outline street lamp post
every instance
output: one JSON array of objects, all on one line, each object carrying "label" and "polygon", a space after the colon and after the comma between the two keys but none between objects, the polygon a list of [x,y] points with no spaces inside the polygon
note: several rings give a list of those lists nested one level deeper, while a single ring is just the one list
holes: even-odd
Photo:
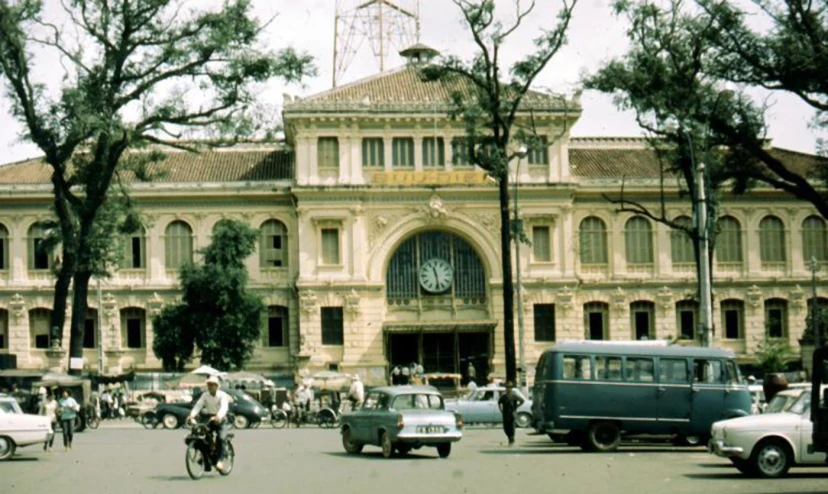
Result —
[{"label": "street lamp post", "polygon": [[98,371],[98,376],[103,375],[103,337],[102,298],[101,281],[99,277],[97,279],[97,322],[97,335],[98,341],[97,341]]},{"label": "street lamp post", "polygon": [[820,330],[818,316],[817,282],[816,274],[820,269],[819,263],[814,255],[809,262],[812,275],[812,299],[810,315],[811,319],[811,325],[814,336],[814,348],[816,349],[820,348],[821,340]]},{"label": "street lamp post", "polygon": [[523,231],[523,226],[522,222],[519,218],[518,199],[518,183],[520,171],[520,160],[524,159],[528,153],[526,147],[522,146],[515,152],[518,159],[515,168],[514,193],[514,206],[512,234],[515,245],[516,296],[516,301],[518,317],[519,361],[518,377],[519,381],[518,386],[525,395],[528,395],[525,353],[524,330],[524,311],[522,295],[521,268],[520,253],[521,235]]},{"label": "street lamp post", "polygon": [[712,297],[710,283],[710,271],[708,249],[708,239],[707,210],[704,174],[705,168],[704,163],[699,163],[696,168],[697,205],[697,217],[699,237],[699,252],[700,316],[699,326],[701,333],[703,347],[709,347],[711,343],[710,332],[710,326],[712,319]]}]

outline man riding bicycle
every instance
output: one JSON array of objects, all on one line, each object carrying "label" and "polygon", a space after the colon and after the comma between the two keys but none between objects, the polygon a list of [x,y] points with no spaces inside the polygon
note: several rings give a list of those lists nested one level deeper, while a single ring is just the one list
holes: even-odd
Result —
[{"label": "man riding bicycle", "polygon": [[[218,460],[215,467],[220,471],[224,471],[224,463],[226,447],[226,443],[229,427],[226,418],[228,412],[230,400],[229,395],[219,389],[220,384],[217,377],[213,376],[206,381],[208,392],[202,394],[193,408],[188,418],[188,422],[195,422],[196,418],[200,413],[204,416],[210,416],[208,426],[210,430],[216,432],[218,436],[217,446]],[[209,470],[209,462],[207,462],[206,470]]]}]

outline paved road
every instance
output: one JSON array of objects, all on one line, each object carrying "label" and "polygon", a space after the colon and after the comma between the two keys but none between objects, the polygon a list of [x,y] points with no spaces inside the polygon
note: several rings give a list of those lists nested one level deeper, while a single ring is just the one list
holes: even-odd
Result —
[{"label": "paved road", "polygon": [[197,483],[190,480],[184,467],[184,431],[147,431],[135,428],[103,427],[96,431],[78,434],[73,452],[66,454],[59,448],[49,456],[36,448],[23,448],[14,461],[0,463],[0,493],[22,494],[51,492],[78,493],[190,493],[219,492],[238,494],[243,492],[336,493],[427,493],[554,492],[577,493],[739,493],[828,492],[828,469],[794,470],[789,478],[772,481],[744,478],[724,460],[707,455],[703,449],[679,449],[659,444],[628,446],[613,454],[585,454],[573,448],[553,444],[544,436],[519,435],[517,447],[504,447],[502,435],[497,429],[469,429],[448,460],[439,460],[434,449],[423,449],[405,459],[384,460],[376,448],[367,448],[361,456],[344,455],[336,431],[309,429],[236,431],[237,465],[232,477],[222,478],[210,473]]}]

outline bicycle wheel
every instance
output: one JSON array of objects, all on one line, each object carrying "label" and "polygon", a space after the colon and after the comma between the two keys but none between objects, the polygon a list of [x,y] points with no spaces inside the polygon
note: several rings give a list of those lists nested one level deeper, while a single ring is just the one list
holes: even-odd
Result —
[{"label": "bicycle wheel", "polygon": [[140,416],[140,421],[145,429],[155,429],[158,423],[157,423],[155,415],[153,412],[147,412]]},{"label": "bicycle wheel", "polygon": [[329,429],[335,426],[336,419],[335,415],[333,411],[329,409],[322,409],[317,415],[317,423],[321,429],[322,428]]},{"label": "bicycle wheel", "polygon": [[287,415],[284,411],[280,410],[276,410],[272,415],[271,420],[271,424],[273,428],[281,429],[285,427],[288,423],[288,419]]},{"label": "bicycle wheel", "polygon": [[87,425],[90,429],[94,430],[98,428],[100,424],[100,419],[95,416],[91,416],[87,421]]},{"label": "bicycle wheel", "polygon": [[206,460],[203,456],[201,451],[192,444],[190,444],[186,451],[186,466],[189,476],[194,480],[198,480],[203,476],[205,469],[205,462]]},{"label": "bicycle wheel", "polygon": [[234,462],[235,454],[234,449],[231,442],[228,441],[226,445],[227,450],[225,453],[224,465],[224,470],[218,470],[219,474],[223,476],[227,476],[231,474],[233,470],[234,466]]}]

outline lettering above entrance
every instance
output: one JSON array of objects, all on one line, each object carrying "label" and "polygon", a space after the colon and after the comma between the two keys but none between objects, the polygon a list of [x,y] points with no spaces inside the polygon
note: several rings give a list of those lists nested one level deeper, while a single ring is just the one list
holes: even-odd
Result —
[{"label": "lettering above entrance", "polygon": [[371,177],[371,181],[372,185],[406,186],[429,185],[484,185],[493,183],[486,172],[466,171],[395,171],[393,172],[374,172]]}]

